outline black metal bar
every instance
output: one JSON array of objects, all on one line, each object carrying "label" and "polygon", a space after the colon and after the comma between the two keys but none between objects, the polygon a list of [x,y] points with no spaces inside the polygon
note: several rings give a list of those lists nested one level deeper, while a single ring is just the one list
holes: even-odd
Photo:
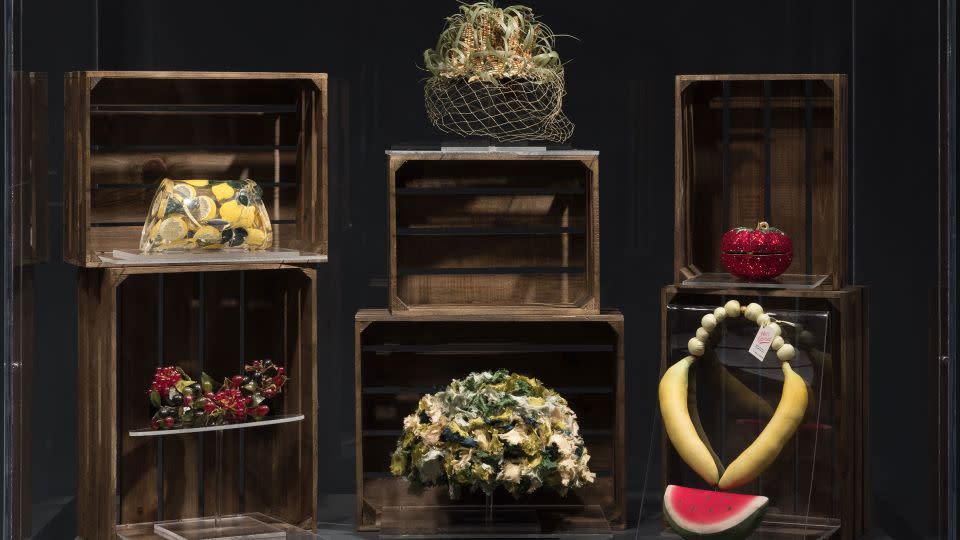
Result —
[{"label": "black metal bar", "polygon": [[220,105],[214,104],[100,104],[91,106],[91,113],[97,115],[109,115],[166,114],[176,115],[201,114],[222,114],[229,115],[234,114],[267,115],[293,113],[297,113],[297,106],[293,104],[224,104]]},{"label": "black metal bar", "polygon": [[807,80],[804,85],[805,119],[805,160],[804,164],[805,186],[805,262],[805,271],[808,275],[813,273],[813,154],[815,139],[813,102],[813,81]]},{"label": "black metal bar", "polygon": [[763,219],[769,221],[773,221],[772,210],[772,176],[771,149],[772,143],[771,136],[772,114],[771,100],[772,90],[770,81],[763,81],[763,134],[763,144],[764,166],[763,178],[764,186],[763,192],[764,196],[763,204],[764,214]]},{"label": "black metal bar", "polygon": [[426,228],[398,227],[396,235],[401,236],[542,236],[566,234],[581,235],[585,234],[585,227],[567,227],[558,226],[554,227],[432,227]]},{"label": "black metal bar", "polygon": [[[369,386],[362,389],[362,395],[385,395],[408,394],[416,394],[420,395],[437,391],[441,388],[437,386]],[[553,389],[563,395],[606,395],[614,393],[613,388],[606,386],[573,386],[569,387],[557,387]]]},{"label": "black metal bar", "polygon": [[[123,315],[123,289],[122,284],[117,289],[115,298],[116,306],[115,332],[116,354],[114,359],[115,371],[118,375],[118,383],[122,372],[122,365],[121,360],[123,352],[122,327]],[[117,421],[116,428],[117,456],[123,456],[122,447],[124,436],[122,428],[124,423],[122,399],[117,399],[115,404]],[[120,502],[117,506],[117,523],[123,523],[122,487],[123,483],[121,460],[118,459],[115,464],[115,471],[117,479],[115,497]]]},{"label": "black metal bar", "polygon": [[[158,331],[157,350],[158,352],[157,363],[158,368],[164,366],[164,310],[165,288],[164,274],[161,273],[157,275],[158,281],[157,327]],[[164,462],[163,455],[163,437],[156,437],[157,441],[157,463],[156,467],[157,471],[156,481],[157,501],[157,521],[164,520],[164,481],[163,466]]]},{"label": "black metal bar", "polygon": [[478,267],[456,268],[416,268],[398,269],[397,276],[422,275],[507,275],[522,274],[526,275],[535,274],[581,274],[585,272],[584,267],[566,267],[560,266],[552,267],[546,266],[544,267]]},{"label": "black metal bar", "polygon": [[201,151],[216,152],[233,152],[272,151],[276,150],[285,151],[295,151],[299,148],[295,145],[196,145],[181,144],[177,145],[91,145],[91,152],[181,152]]},{"label": "black metal bar", "polygon": [[[200,374],[204,372],[206,335],[206,313],[205,290],[205,273],[201,273],[196,274],[195,281],[198,299],[198,323],[199,328],[198,335],[197,354]],[[199,432],[198,443],[197,478],[198,478],[198,515],[203,516],[205,509],[205,477],[204,479],[205,454],[204,450],[205,446],[204,434]]]},{"label": "black metal bar", "polygon": [[[362,433],[362,437],[399,437],[403,434],[403,429],[365,429]],[[580,429],[579,433],[585,437],[592,437],[609,436],[613,434],[613,429]]]},{"label": "black metal bar", "polygon": [[447,188],[396,188],[395,194],[399,196],[445,196],[478,195],[503,196],[514,195],[581,195],[587,193],[583,186],[575,187],[547,187],[525,188],[495,187],[486,187],[464,188],[457,187]]},{"label": "black metal bar", "polygon": [[[141,190],[156,190],[159,186],[159,182],[152,182],[150,183],[103,183],[93,184],[92,190],[124,189]],[[299,184],[294,181],[281,181],[277,182],[256,182],[262,188],[299,189]]]},{"label": "black metal bar", "polygon": [[[364,479],[371,479],[394,478],[394,476],[389,471],[365,471],[363,474]],[[590,467],[591,472],[595,473],[598,478],[605,478],[612,477],[613,474],[611,470],[607,469],[595,469],[592,463]],[[563,508],[563,505],[551,505],[550,508],[557,509]],[[570,508],[578,508],[575,505],[571,505]]]},{"label": "black metal bar", "polygon": [[[246,360],[246,334],[245,330],[246,324],[246,297],[245,288],[246,286],[245,271],[240,271],[239,301],[240,309],[240,323],[239,327],[240,345],[240,365],[241,371]],[[239,430],[238,436],[238,461],[239,465],[237,473],[238,495],[238,511],[241,513],[245,511],[245,438],[243,430]]]},{"label": "black metal bar", "polygon": [[[119,221],[117,222],[96,222],[90,223],[90,227],[119,227],[142,226],[144,222],[138,221],[123,222]],[[296,224],[296,219],[273,219],[270,224]]]},{"label": "black metal bar", "polygon": [[732,167],[730,146],[731,142],[731,118],[730,109],[731,87],[730,81],[722,81],[722,116],[721,120],[722,126],[722,202],[722,231],[730,230],[731,198]]},{"label": "black metal bar", "polygon": [[360,349],[364,352],[389,353],[434,353],[457,354],[523,353],[590,352],[613,352],[613,346],[606,344],[562,344],[488,343],[462,343],[460,344],[417,344],[413,345],[391,344],[365,345]]}]

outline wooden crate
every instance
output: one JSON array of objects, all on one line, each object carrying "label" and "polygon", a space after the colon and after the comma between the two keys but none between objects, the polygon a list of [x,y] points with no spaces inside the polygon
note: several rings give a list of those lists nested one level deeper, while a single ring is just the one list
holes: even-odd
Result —
[{"label": "wooden crate", "polygon": [[719,253],[722,233],[736,226],[754,227],[762,220],[784,230],[794,239],[794,260],[787,273],[829,275],[822,287],[838,289],[846,284],[848,223],[846,75],[833,74],[797,75],[681,75],[676,78],[675,152],[676,166],[675,284],[704,272],[724,272]]},{"label": "wooden crate", "polygon": [[[502,368],[538,378],[564,396],[579,417],[581,431],[592,457],[590,467],[599,475],[594,484],[564,498],[546,493],[534,495],[523,504],[588,504],[601,506],[612,526],[622,528],[625,523],[624,385],[623,316],[615,312],[575,316],[504,313],[439,317],[392,315],[385,310],[361,310],[356,317],[356,424],[357,502],[358,530],[378,530],[383,506],[427,506],[451,504],[445,487],[431,488],[420,494],[410,493],[407,481],[389,475],[390,456],[402,431],[402,418],[415,410],[420,396],[443,388],[452,380],[472,372]],[[495,504],[516,504],[512,496],[498,491]],[[482,504],[482,497],[467,496],[456,504]]]},{"label": "wooden crate", "polygon": [[507,306],[527,312],[563,310],[573,313],[599,313],[599,220],[598,153],[594,151],[467,152],[429,151],[389,151],[390,307],[394,312],[455,313],[487,309],[495,313]]},{"label": "wooden crate", "polygon": [[78,266],[102,267],[98,253],[138,249],[141,230],[158,182],[164,178],[254,179],[264,190],[264,202],[273,222],[275,245],[325,257],[327,253],[327,75],[318,73],[250,73],[92,71],[68,73],[65,78],[65,227],[64,258]]},{"label": "wooden crate", "polygon": [[291,378],[285,391],[272,403],[276,414],[305,414],[301,422],[227,431],[224,442],[224,513],[261,512],[311,529],[317,512],[316,321],[315,269],[249,265],[234,267],[223,265],[210,272],[189,272],[200,268],[161,269],[144,267],[81,269],[79,276],[78,431],[79,464],[78,497],[79,536],[90,540],[113,537],[115,525],[214,514],[216,503],[215,435],[209,433],[130,438],[129,430],[147,427],[152,411],[145,394],[157,365],[181,365],[192,375],[204,370],[217,379],[241,372],[243,362],[268,357],[287,366]]},{"label": "wooden crate", "polygon": [[[707,290],[668,286],[662,290],[661,345],[661,372],[685,355],[685,344],[699,324],[697,313],[680,328],[670,328],[679,316],[668,314],[669,306],[703,306],[711,309],[731,299],[760,303],[765,309],[791,321],[799,320],[810,333],[803,339],[795,339],[790,330],[786,331],[800,352],[794,364],[800,374],[812,381],[810,407],[798,433],[764,475],[736,491],[770,496],[772,511],[782,514],[808,516],[816,521],[825,518],[839,520],[841,538],[858,538],[868,525],[869,487],[867,455],[869,384],[867,297],[865,288],[849,286],[839,290],[792,291],[755,289]],[[759,416],[742,394],[738,394],[710,371],[702,373],[704,382],[698,385],[699,409],[711,441],[720,454],[726,453],[727,464],[754,439],[760,428]],[[706,487],[678,456],[664,433],[663,438],[663,485],[672,484]],[[753,368],[741,369],[731,368],[726,376],[733,376],[776,408],[782,386],[772,383]],[[736,349],[749,347],[750,328],[741,328],[740,342],[725,345]],[[747,359],[746,350],[738,351],[726,361],[733,363]],[[703,357],[716,365],[716,357]]]}]

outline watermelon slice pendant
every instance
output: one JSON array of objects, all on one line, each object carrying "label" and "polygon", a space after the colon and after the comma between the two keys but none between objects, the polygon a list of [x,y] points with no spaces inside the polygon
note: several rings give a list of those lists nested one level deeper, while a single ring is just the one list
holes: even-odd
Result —
[{"label": "watermelon slice pendant", "polygon": [[759,525],[770,501],[765,497],[696,489],[673,485],[669,485],[666,489],[663,502],[663,512],[672,529],[683,538],[687,540],[735,540],[747,538]]}]

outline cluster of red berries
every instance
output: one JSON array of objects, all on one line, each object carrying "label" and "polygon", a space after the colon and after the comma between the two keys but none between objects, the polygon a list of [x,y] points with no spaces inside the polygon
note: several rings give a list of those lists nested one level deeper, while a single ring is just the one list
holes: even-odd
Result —
[{"label": "cluster of red berries", "polygon": [[227,419],[235,422],[245,420],[246,414],[246,405],[252,402],[253,398],[250,396],[244,396],[240,390],[233,388],[222,389],[212,396],[205,406],[209,407],[212,404],[214,408],[219,407],[223,409]]},{"label": "cluster of red berries", "polygon": [[284,367],[275,365],[271,360],[257,361],[244,366],[245,375],[237,375],[224,380],[219,390],[214,392],[214,380],[204,373],[200,383],[190,379],[179,367],[158,367],[148,393],[151,402],[157,410],[149,425],[154,429],[169,429],[175,427],[203,426],[246,421],[248,416],[259,419],[269,414],[270,408],[265,401],[281,393],[283,385],[288,381]]},{"label": "cluster of red berries", "polygon": [[162,396],[167,395],[170,388],[175,386],[175,384],[181,380],[181,375],[177,367],[168,366],[157,368],[150,388],[147,392],[149,395],[151,391],[156,391]]}]

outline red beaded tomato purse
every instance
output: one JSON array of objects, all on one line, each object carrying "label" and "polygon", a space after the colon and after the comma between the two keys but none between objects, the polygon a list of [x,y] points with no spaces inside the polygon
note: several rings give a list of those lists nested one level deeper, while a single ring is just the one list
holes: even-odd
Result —
[{"label": "red beaded tomato purse", "polygon": [[728,271],[735,276],[750,280],[761,280],[775,278],[787,270],[793,260],[792,241],[788,235],[779,229],[772,227],[766,222],[760,222],[755,229],[740,227],[732,229],[724,234],[721,241],[721,261]]}]

